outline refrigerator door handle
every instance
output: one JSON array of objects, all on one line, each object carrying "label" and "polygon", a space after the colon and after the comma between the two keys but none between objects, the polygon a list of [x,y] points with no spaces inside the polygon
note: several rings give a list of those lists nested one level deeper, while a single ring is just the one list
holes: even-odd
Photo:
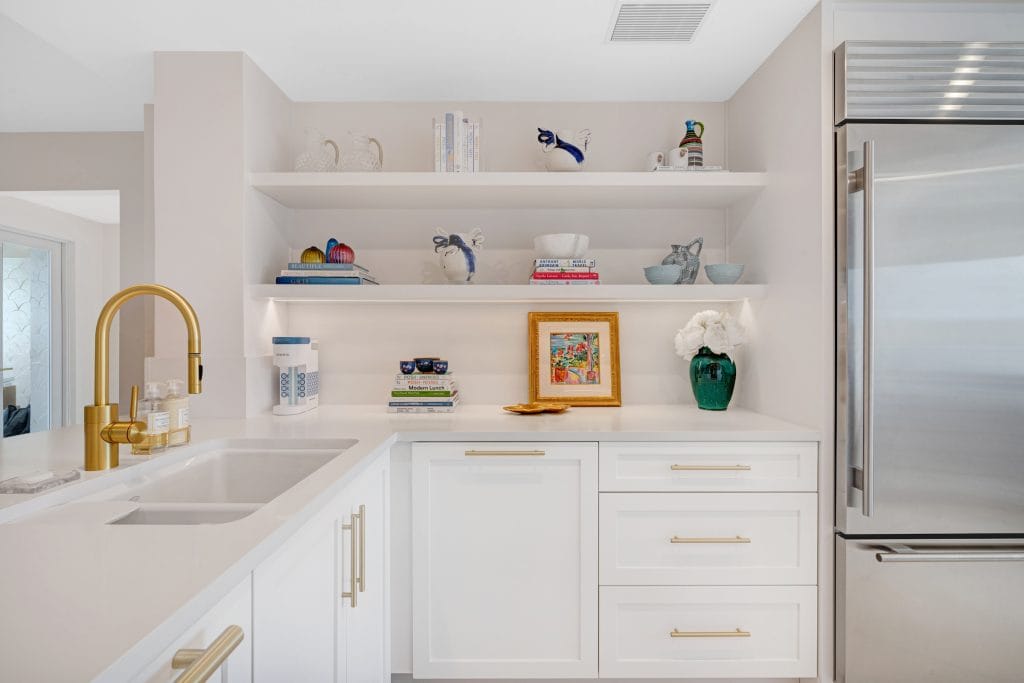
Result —
[{"label": "refrigerator door handle", "polygon": [[917,550],[910,546],[899,544],[893,544],[885,547],[883,551],[876,553],[876,560],[881,563],[933,563],[942,562],[946,563],[973,562],[1024,562],[1024,548],[1018,548],[994,547],[990,550]]},{"label": "refrigerator door handle", "polygon": [[868,140],[863,143],[863,167],[848,174],[848,193],[863,191],[863,348],[862,359],[863,367],[862,390],[862,464],[859,472],[854,470],[854,485],[862,490],[862,515],[870,517],[873,511],[873,423],[872,416],[874,335],[873,331],[874,309],[874,269],[875,261],[874,238],[875,229],[874,210],[874,185],[875,181],[874,160],[875,140]]}]

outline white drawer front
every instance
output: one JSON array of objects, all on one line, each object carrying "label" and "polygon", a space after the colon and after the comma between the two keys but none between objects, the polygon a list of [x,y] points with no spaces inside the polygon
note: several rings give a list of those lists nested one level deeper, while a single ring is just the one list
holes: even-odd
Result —
[{"label": "white drawer front", "polygon": [[601,491],[817,491],[817,442],[742,442],[601,442],[599,482]]},{"label": "white drawer front", "polygon": [[605,585],[743,585],[816,584],[816,541],[817,495],[813,493],[724,493],[661,494],[601,493],[600,498],[600,584]]},{"label": "white drawer front", "polygon": [[811,586],[780,586],[738,587],[601,587],[600,592],[600,640],[599,655],[601,676],[611,678],[662,677],[739,677],[748,678],[791,677],[812,678],[816,676],[816,588]]}]

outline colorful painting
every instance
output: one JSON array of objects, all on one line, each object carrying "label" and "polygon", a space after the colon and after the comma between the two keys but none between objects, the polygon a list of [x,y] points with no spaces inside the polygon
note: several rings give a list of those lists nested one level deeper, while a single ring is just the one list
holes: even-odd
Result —
[{"label": "colorful painting", "polygon": [[618,314],[614,312],[530,312],[529,316],[530,398],[531,402],[554,403],[576,406],[621,406],[621,395],[618,342]]},{"label": "colorful painting", "polygon": [[549,350],[551,385],[589,385],[600,384],[600,334],[595,332],[557,332],[549,334]]}]

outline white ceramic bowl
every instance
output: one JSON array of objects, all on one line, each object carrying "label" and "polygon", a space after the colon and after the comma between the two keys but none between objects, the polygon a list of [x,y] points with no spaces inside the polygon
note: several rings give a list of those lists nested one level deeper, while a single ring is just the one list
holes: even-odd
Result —
[{"label": "white ceramic bowl", "polygon": [[535,249],[541,258],[582,258],[589,247],[589,236],[580,234],[566,233],[558,233],[556,234],[546,234],[535,237],[534,242]]},{"label": "white ceramic bowl", "polygon": [[709,264],[704,267],[706,274],[713,284],[733,284],[737,282],[742,275],[744,268],[744,264]]}]

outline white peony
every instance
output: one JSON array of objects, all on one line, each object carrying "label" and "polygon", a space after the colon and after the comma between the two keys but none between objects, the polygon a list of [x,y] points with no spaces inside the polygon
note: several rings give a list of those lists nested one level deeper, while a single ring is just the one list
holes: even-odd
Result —
[{"label": "white peony", "polygon": [[714,353],[725,354],[733,352],[735,348],[745,343],[745,334],[741,325],[730,314],[712,310],[705,310],[694,315],[683,329],[678,330],[674,341],[677,355],[689,360],[696,356],[700,349],[706,346]]}]

